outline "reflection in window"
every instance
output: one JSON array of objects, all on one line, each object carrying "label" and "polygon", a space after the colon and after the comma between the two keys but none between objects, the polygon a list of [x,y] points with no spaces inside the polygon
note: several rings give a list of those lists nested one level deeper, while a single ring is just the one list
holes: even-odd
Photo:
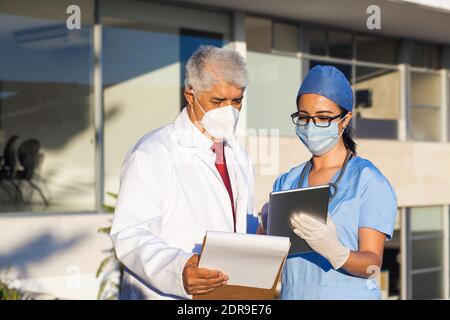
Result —
[{"label": "reflection in window", "polygon": [[418,300],[433,299],[442,299],[444,294],[443,295],[444,286],[443,288],[444,280],[442,271],[436,271],[434,272],[414,274],[412,277],[413,288],[412,293],[412,299]]},{"label": "reflection in window", "polygon": [[412,108],[411,112],[412,118],[412,130],[411,135],[414,140],[423,141],[440,141],[441,135],[441,105],[440,82],[440,75],[432,73],[411,72],[411,104]]},{"label": "reflection in window", "polygon": [[439,66],[439,61],[440,57],[439,52],[439,46],[423,43],[419,43],[415,42],[413,45],[412,59],[411,64],[414,66],[427,68],[432,69],[437,69]]},{"label": "reflection in window", "polygon": [[443,298],[443,281],[444,249],[443,224],[444,220],[442,207],[417,207],[409,209],[410,220],[411,222],[409,231],[411,235],[410,243],[411,251],[410,253],[412,265],[408,266],[411,275],[412,299],[438,299]]},{"label": "reflection in window", "polygon": [[346,59],[350,59],[354,56],[352,54],[353,50],[352,39],[352,34],[343,32],[334,31],[330,31],[328,35],[329,47],[329,55],[333,57]]},{"label": "reflection in window", "polygon": [[[93,17],[92,1],[60,1],[50,2],[44,6],[37,6],[35,1],[22,1],[14,2],[0,0],[0,150],[7,149],[7,154],[2,154],[0,174],[0,211],[74,211],[95,210],[94,149],[95,134],[93,123],[92,75],[93,65],[92,31]],[[76,4],[83,8],[81,30],[68,30],[65,24],[67,16],[66,9],[71,4]]]},{"label": "reflection in window", "polygon": [[246,36],[247,46],[247,50],[251,51],[260,52],[264,52],[269,53],[272,49],[272,21],[269,19],[247,16],[245,19]]},{"label": "reflection in window", "polygon": [[416,207],[411,209],[411,230],[414,235],[421,235],[432,232],[437,233],[443,232],[444,221],[441,207]]},{"label": "reflection in window", "polygon": [[305,42],[307,49],[306,51],[312,54],[317,55],[321,55],[323,56],[328,55],[327,42],[327,34],[326,30],[306,27],[304,30]]},{"label": "reflection in window", "polygon": [[[295,95],[300,84],[301,77],[300,58],[272,53],[267,50],[263,52],[263,43],[269,43],[270,31],[269,25],[270,20],[251,17],[246,17],[247,53],[247,63],[249,78],[250,81],[247,90],[248,103],[247,104],[247,126],[250,130],[255,129],[278,129],[281,135],[295,135],[295,131],[289,115],[296,110],[295,99]],[[277,23],[278,36],[281,29],[292,33],[277,41],[278,49],[293,50],[299,50],[294,48],[298,45],[298,34],[295,26],[280,24]],[[287,45],[286,40],[297,38],[297,43],[293,46]],[[262,34],[255,31],[259,29]]]},{"label": "reflection in window", "polygon": [[356,130],[356,135],[360,138],[397,139],[397,121],[400,117],[400,75],[398,70],[394,69],[389,69],[366,67],[357,67],[356,70],[355,82],[353,86],[355,97],[354,119]]},{"label": "reflection in window", "polygon": [[291,121],[290,114],[296,111],[295,96],[301,81],[300,62],[301,60],[295,57],[290,57],[273,54],[268,54],[249,51],[247,54],[247,62],[250,81],[247,91],[248,100],[247,107],[247,127],[250,129],[279,129],[280,135],[295,135],[294,127]]},{"label": "reflection in window", "polygon": [[436,238],[424,239],[419,239],[412,241],[412,267],[414,270],[419,269],[432,268],[441,266],[443,262],[443,240],[441,236]]},{"label": "reflection in window", "polygon": [[299,51],[299,30],[298,26],[281,23],[276,22],[274,25],[274,49],[287,52],[295,53]]},{"label": "reflection in window", "polygon": [[359,35],[355,37],[356,45],[356,56],[357,60],[390,64],[396,64],[398,61],[398,57],[399,41],[378,37],[360,36]]},{"label": "reflection in window", "polygon": [[[230,18],[227,14],[212,13],[196,10],[143,2],[135,2],[131,10],[126,2],[109,2],[103,2],[102,10],[102,22],[104,26],[103,46],[104,56],[103,60],[105,119],[105,191],[118,192],[120,171],[127,152],[145,133],[162,126],[174,120],[180,110],[185,105],[183,93],[186,61],[201,44],[208,44],[220,47],[227,44],[229,38]],[[121,16],[124,11],[134,19]]]}]

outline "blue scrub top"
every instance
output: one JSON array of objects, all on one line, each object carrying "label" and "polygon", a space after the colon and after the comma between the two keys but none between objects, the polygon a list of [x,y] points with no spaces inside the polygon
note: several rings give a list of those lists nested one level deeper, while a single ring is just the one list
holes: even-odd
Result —
[{"label": "blue scrub top", "polygon": [[[336,226],[338,237],[345,246],[353,251],[358,251],[358,229],[364,227],[372,228],[387,235],[387,240],[391,239],[396,221],[397,209],[397,200],[395,192],[389,182],[383,175],[370,161],[354,155],[349,161],[344,174],[339,184],[337,193],[329,204],[329,214]],[[297,255],[288,256],[282,277],[281,299],[382,299],[376,279],[369,279],[352,276],[343,269],[334,270],[328,260],[314,251]],[[297,189],[302,170],[306,163],[303,163],[278,177],[273,186],[273,191]],[[309,171],[305,176],[301,187],[308,187]],[[332,181],[336,181],[340,171],[333,177]]]}]

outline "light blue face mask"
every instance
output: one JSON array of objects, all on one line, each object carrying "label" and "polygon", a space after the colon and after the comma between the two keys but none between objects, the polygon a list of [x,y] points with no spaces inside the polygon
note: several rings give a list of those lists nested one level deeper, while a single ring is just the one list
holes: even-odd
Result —
[{"label": "light blue face mask", "polygon": [[296,125],[296,133],[300,139],[314,156],[320,156],[328,152],[336,146],[339,141],[340,136],[344,133],[345,127],[339,135],[339,129],[338,124],[347,117],[343,117],[339,122],[331,122],[329,127],[319,127],[315,126],[312,120],[305,126]]}]

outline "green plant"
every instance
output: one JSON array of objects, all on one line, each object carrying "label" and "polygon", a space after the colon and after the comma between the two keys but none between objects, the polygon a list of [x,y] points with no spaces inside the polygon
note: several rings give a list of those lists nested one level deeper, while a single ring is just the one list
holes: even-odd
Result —
[{"label": "green plant", "polygon": [[21,292],[18,290],[10,287],[8,283],[9,282],[7,278],[8,270],[7,270],[3,279],[0,279],[0,300],[22,300],[23,297]]},{"label": "green plant", "polygon": [[[101,274],[105,273],[106,267],[113,265],[114,269],[119,270],[119,283],[117,283],[106,276],[102,278],[97,296],[97,299],[101,299],[104,294],[107,287],[112,287],[116,289],[119,296],[120,294],[120,284],[123,277],[124,267],[117,257],[114,248],[111,248],[106,251],[109,255],[102,260],[98,268],[96,273],[96,277],[99,278]],[[97,232],[105,234],[109,236],[111,230],[111,226],[98,228]],[[114,214],[115,208],[114,206],[103,205],[104,210],[110,214]],[[116,295],[112,294],[105,299],[109,300],[113,300],[118,297]],[[117,198],[117,194],[109,192],[107,194],[116,200]]]}]

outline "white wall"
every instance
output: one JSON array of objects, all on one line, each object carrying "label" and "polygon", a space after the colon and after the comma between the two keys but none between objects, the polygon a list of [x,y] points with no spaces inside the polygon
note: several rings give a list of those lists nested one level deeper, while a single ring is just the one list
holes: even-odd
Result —
[{"label": "white wall", "polygon": [[[9,264],[11,268],[7,278],[16,279],[12,284],[30,291],[49,293],[59,298],[70,299],[96,299],[98,288],[98,281],[95,277],[95,273],[101,261],[106,255],[105,251],[113,246],[108,236],[97,232],[98,228],[108,226],[111,214],[87,214],[64,214],[44,215],[32,214],[0,215],[0,262],[3,267]],[[4,276],[5,267],[0,269],[0,273]]]},{"label": "white wall", "polygon": [[[404,142],[388,140],[381,140],[359,139],[357,142],[359,155],[372,161],[383,173],[388,179],[397,193],[399,206],[418,206],[441,205],[450,203],[450,143],[414,142]],[[310,155],[297,137],[280,137],[277,149],[273,150],[267,148],[274,159],[278,159],[278,169],[272,174],[267,170],[268,166],[277,164],[269,164],[262,161],[259,152],[255,153],[251,146],[256,143],[247,139],[246,143],[252,154],[255,164],[256,207],[258,211],[268,199],[268,195],[272,190],[273,183],[278,175],[301,163],[310,159]],[[259,143],[257,148],[264,148],[265,143]]]}]

